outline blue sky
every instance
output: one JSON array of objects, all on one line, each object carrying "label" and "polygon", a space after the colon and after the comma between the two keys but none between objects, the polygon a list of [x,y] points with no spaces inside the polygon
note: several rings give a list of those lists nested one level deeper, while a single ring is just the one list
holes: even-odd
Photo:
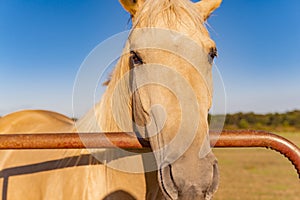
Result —
[{"label": "blue sky", "polygon": [[[72,115],[72,91],[77,72],[84,59],[94,47],[104,40],[113,35],[128,29],[129,16],[122,8],[116,0],[0,0],[0,116],[21,109],[44,109],[56,111],[68,115]],[[300,0],[224,0],[222,6],[209,20],[211,36],[217,43],[219,54],[216,63],[221,73],[225,85],[227,97],[227,111],[231,113],[241,111],[247,112],[252,111],[260,113],[273,112],[283,112],[289,110],[300,109],[300,55]]]}]

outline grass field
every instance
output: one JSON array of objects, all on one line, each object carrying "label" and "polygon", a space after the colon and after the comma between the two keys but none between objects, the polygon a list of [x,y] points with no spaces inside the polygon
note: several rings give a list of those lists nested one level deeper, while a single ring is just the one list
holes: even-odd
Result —
[{"label": "grass field", "polygon": [[[220,171],[220,183],[218,191],[213,200],[300,200],[300,183],[296,171],[287,159],[280,154],[274,151],[265,149],[258,149],[214,149],[214,152],[218,159]],[[300,146],[300,133],[286,133],[281,135],[290,140],[299,146]]]}]

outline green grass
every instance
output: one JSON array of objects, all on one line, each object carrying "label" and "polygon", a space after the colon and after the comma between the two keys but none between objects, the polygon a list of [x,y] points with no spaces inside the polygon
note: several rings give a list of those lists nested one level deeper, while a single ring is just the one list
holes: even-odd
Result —
[{"label": "green grass", "polygon": [[[277,152],[270,150],[261,148],[261,149],[256,148],[252,149],[242,149],[214,149],[214,152],[218,159],[220,171],[220,183],[219,188],[213,200],[296,200],[300,199],[300,182],[295,169],[287,159]],[[282,136],[300,146],[300,133],[283,133]]]}]

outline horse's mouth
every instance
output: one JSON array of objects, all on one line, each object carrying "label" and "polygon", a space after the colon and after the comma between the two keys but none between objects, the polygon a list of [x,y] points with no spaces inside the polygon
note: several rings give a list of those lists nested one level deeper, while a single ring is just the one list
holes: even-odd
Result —
[{"label": "horse's mouth", "polygon": [[[185,171],[182,171],[182,166],[178,166],[178,163],[171,164],[167,163],[162,164],[158,172],[158,178],[161,189],[166,199],[170,200],[185,199],[200,199],[211,200],[213,195],[216,191],[218,187],[219,181],[219,176],[218,163],[213,154],[211,153],[204,158],[200,159],[199,163],[200,169],[207,169],[205,172],[197,171],[196,176],[200,177],[189,176],[191,177],[185,176]],[[191,172],[191,170],[188,171]]]}]

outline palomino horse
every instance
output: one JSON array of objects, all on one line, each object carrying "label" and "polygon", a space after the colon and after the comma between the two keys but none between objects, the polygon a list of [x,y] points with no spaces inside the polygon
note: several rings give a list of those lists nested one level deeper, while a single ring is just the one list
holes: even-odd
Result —
[{"label": "palomino horse", "polygon": [[47,111],[23,111],[7,115],[0,119],[0,132],[4,134],[13,133],[71,132],[77,130],[84,132],[103,131],[107,132],[124,131],[135,131],[139,137],[143,137],[149,140],[152,151],[136,153],[132,151],[106,149],[100,150],[68,150],[0,151],[2,199],[26,199],[30,200],[51,199],[187,199],[211,199],[218,186],[218,175],[217,162],[207,141],[208,125],[207,116],[212,100],[212,85],[211,70],[213,59],[216,55],[215,43],[211,40],[204,24],[209,15],[221,4],[221,0],[205,0],[195,3],[185,0],[120,0],[121,4],[132,16],[133,28],[130,34],[122,55],[113,72],[101,101],[77,123],[76,129],[72,120],[59,114]]}]

